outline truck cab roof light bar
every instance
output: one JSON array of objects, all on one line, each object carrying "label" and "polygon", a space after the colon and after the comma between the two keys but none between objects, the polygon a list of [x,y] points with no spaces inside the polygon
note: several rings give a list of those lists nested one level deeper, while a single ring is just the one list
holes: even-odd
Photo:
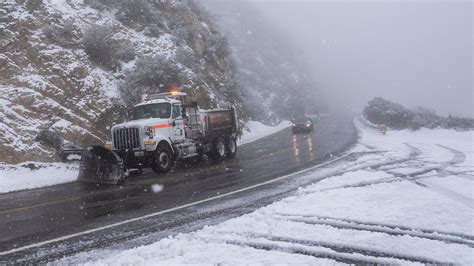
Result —
[{"label": "truck cab roof light bar", "polygon": [[187,93],[181,92],[165,92],[167,93],[162,93],[147,95],[143,95],[143,101],[147,101],[152,100],[170,98],[175,98],[187,96]]}]

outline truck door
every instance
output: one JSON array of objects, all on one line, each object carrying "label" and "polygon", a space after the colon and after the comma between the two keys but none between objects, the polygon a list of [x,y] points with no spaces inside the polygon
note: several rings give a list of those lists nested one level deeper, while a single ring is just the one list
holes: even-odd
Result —
[{"label": "truck door", "polygon": [[185,135],[184,120],[182,116],[181,108],[181,104],[173,104],[172,115],[173,122],[172,125],[172,132],[171,137],[173,141],[173,142],[177,142],[181,141],[185,139]]}]

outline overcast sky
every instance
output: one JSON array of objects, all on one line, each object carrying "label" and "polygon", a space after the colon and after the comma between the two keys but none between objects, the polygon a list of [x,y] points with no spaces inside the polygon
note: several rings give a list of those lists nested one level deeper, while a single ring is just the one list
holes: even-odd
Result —
[{"label": "overcast sky", "polygon": [[360,107],[375,96],[381,96],[402,103],[409,107],[421,106],[430,107],[442,114],[455,114],[469,116],[474,116],[473,103],[474,99],[472,58],[473,42],[472,22],[473,5],[471,1],[366,1],[348,0],[344,1],[276,0],[252,0],[253,4],[284,34],[292,41],[297,48],[311,63],[313,71],[320,88],[333,98],[345,103],[351,102],[354,107]]}]

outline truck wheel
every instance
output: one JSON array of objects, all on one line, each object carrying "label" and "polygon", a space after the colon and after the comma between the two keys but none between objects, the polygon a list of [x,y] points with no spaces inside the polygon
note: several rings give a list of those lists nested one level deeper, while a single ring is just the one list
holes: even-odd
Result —
[{"label": "truck wheel", "polygon": [[160,145],[157,150],[153,160],[152,166],[151,167],[154,172],[161,173],[166,173],[170,171],[173,165],[173,158],[171,150],[168,145]]},{"label": "truck wheel", "polygon": [[226,146],[224,140],[221,138],[220,138],[216,141],[214,142],[212,151],[210,155],[213,160],[219,161],[223,160],[226,154]]},{"label": "truck wheel", "polygon": [[234,137],[230,137],[228,140],[226,147],[227,153],[226,152],[226,157],[231,159],[235,157],[237,152],[237,146],[236,139]]}]

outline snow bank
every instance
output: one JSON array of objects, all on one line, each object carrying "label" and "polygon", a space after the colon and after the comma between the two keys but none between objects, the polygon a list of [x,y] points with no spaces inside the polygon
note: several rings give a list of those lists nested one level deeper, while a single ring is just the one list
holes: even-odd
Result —
[{"label": "snow bank", "polygon": [[238,145],[243,145],[257,140],[280,131],[290,126],[291,122],[286,120],[281,122],[277,125],[271,126],[266,125],[260,122],[254,121],[249,121],[246,125],[241,138],[238,142]]},{"label": "snow bank", "polygon": [[64,183],[71,182],[77,179],[79,164],[75,163],[48,163],[26,162],[19,165],[8,165],[0,164],[0,193],[4,193],[19,190],[30,189]]},{"label": "snow bank", "polygon": [[[373,129],[356,122],[361,134],[360,145],[355,149],[360,156],[333,169],[341,173],[324,179],[300,190],[293,195],[249,214],[192,232],[163,239],[153,244],[123,251],[117,250],[99,256],[89,264],[311,264],[332,264],[336,262],[397,264],[441,264],[448,263],[474,265],[473,249],[474,245],[473,235],[474,215],[472,211],[474,201],[473,188],[474,165],[473,160],[473,132],[459,132],[448,130],[390,131],[385,136]],[[316,171],[307,176],[318,176]]]}]

